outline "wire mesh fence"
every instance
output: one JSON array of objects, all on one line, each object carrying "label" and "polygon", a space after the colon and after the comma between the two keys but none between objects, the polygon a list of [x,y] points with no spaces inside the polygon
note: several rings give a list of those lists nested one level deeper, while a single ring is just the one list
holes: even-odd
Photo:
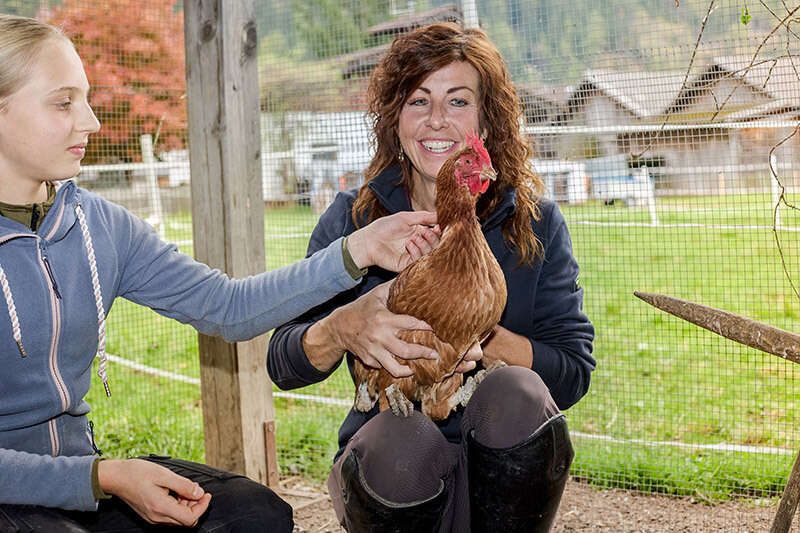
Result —
[{"label": "wire mesh fence", "polygon": [[[531,163],[567,218],[585,292],[584,308],[596,327],[596,366],[589,394],[567,412],[576,452],[572,475],[601,485],[713,498],[733,495],[768,496],[780,493],[800,443],[800,402],[795,364],[739,345],[656,311],[633,296],[634,289],[669,294],[741,314],[792,331],[800,314],[797,191],[800,184],[800,84],[798,6],[782,0],[612,0],[538,1],[484,0],[457,3],[389,0],[358,2],[265,0],[257,2],[261,103],[262,171],[268,269],[303,258],[311,229],[337,192],[361,185],[372,150],[365,95],[370,74],[393,37],[434,20],[481,26],[503,53],[525,107],[524,131],[535,149]],[[104,126],[92,141],[78,183],[132,209],[183,251],[192,254],[181,2],[165,1],[0,1],[0,11],[42,17],[62,26],[75,42],[93,86],[92,102]],[[203,441],[195,331],[121,300],[110,315],[108,348],[118,393],[108,400],[97,387],[90,394],[99,445],[114,454],[165,453],[202,461]],[[321,384],[275,395],[280,473],[323,479],[335,451],[337,429],[352,403],[353,385],[343,367]]]}]

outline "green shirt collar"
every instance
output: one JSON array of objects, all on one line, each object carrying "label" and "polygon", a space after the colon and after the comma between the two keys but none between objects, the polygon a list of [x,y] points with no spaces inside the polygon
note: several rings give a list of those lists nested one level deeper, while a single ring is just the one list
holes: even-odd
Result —
[{"label": "green shirt collar", "polygon": [[20,205],[10,204],[0,202],[0,216],[16,221],[28,227],[33,231],[38,230],[45,216],[54,203],[56,194],[56,186],[51,182],[46,182],[47,192],[48,197],[43,203],[37,203]]}]

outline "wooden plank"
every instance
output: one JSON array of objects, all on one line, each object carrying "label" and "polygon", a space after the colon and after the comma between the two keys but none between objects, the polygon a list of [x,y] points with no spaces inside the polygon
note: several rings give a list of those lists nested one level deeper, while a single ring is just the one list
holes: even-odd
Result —
[{"label": "wooden plank", "polygon": [[[254,1],[195,0],[184,3],[186,59],[194,249],[197,259],[234,277],[242,277],[263,271],[265,267],[260,151],[260,138],[256,34]],[[271,387],[265,368],[266,340],[263,336],[252,341],[229,344],[221,340],[200,335],[201,383],[207,463],[240,473],[262,483],[269,482],[263,426],[274,419]]]},{"label": "wooden plank", "polygon": [[270,420],[264,423],[264,433],[266,456],[268,486],[277,488],[279,483],[275,426],[274,420]]}]

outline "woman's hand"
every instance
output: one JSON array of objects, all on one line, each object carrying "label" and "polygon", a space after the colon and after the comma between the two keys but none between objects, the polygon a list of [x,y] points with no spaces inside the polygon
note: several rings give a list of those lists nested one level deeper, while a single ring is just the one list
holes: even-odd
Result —
[{"label": "woman's hand", "polygon": [[483,356],[483,353],[480,342],[476,342],[467,352],[460,363],[458,365],[455,370],[456,372],[465,373],[475,368],[478,361],[482,360]]},{"label": "woman's hand", "polygon": [[441,232],[436,223],[436,214],[428,211],[407,211],[380,218],[349,235],[347,239],[348,249],[356,264],[360,268],[376,265],[387,270],[398,272],[435,248],[438,244]]},{"label": "woman's hand", "polygon": [[100,485],[104,492],[119,497],[147,522],[153,524],[167,524],[191,527],[195,525],[208,508],[211,497],[196,483],[171,471],[163,466],[141,459],[129,459],[125,460],[102,460],[97,466]]},{"label": "woman's hand", "polygon": [[424,322],[411,316],[392,314],[386,307],[391,282],[386,282],[376,287],[356,300],[337,309],[332,313],[308,329],[303,340],[304,349],[312,364],[321,371],[326,371],[339,361],[344,351],[349,351],[356,355],[365,365],[375,368],[384,368],[395,377],[411,376],[412,372],[408,366],[398,363],[397,358],[409,360],[421,358],[436,359],[439,355],[430,348],[421,345],[411,344],[399,339],[397,335],[402,330],[431,330],[430,326]]}]

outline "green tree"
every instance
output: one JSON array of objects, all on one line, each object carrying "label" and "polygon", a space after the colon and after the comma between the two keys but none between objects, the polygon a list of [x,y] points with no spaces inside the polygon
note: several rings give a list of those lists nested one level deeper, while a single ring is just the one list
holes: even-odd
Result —
[{"label": "green tree", "polygon": [[366,31],[373,24],[389,19],[387,2],[372,0],[367,1],[351,0],[292,0],[295,30],[299,39],[303,41],[314,58],[325,58],[350,53],[372,44]]}]

